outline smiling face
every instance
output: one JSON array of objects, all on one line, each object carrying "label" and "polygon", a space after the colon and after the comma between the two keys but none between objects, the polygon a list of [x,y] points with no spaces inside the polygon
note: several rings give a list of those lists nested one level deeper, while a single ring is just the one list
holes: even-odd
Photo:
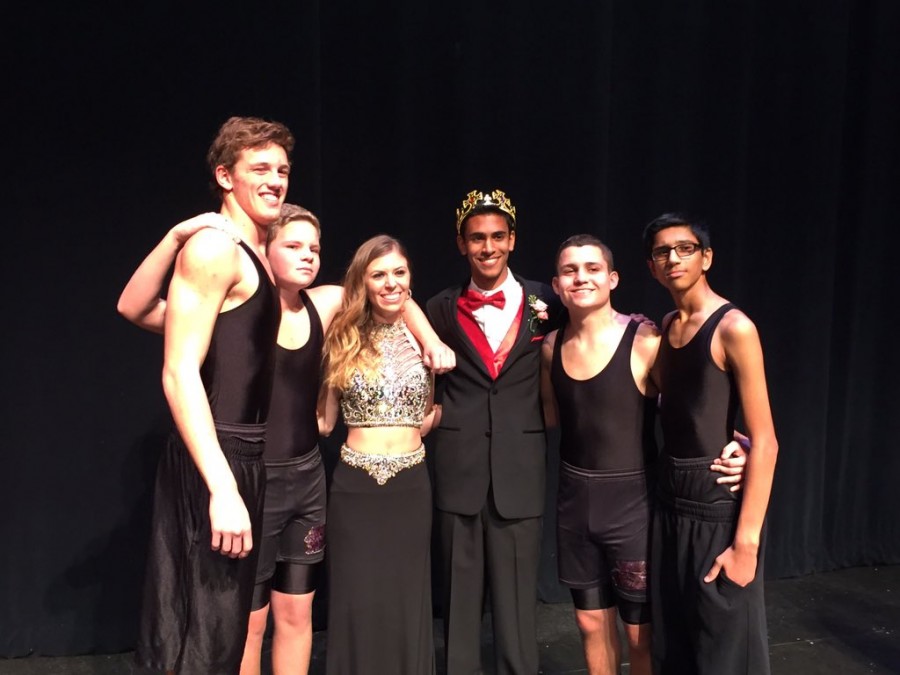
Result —
[{"label": "smiling face", "polygon": [[301,289],[308,287],[314,280],[320,268],[320,252],[319,233],[315,226],[307,220],[294,220],[283,226],[268,245],[267,254],[276,283],[282,287]]},{"label": "smiling face", "polygon": [[398,250],[392,250],[386,254],[373,260],[366,268],[364,277],[366,292],[366,297],[373,316],[380,321],[387,323],[393,323],[399,316],[405,301],[409,296],[410,276],[407,260]]},{"label": "smiling face", "polygon": [[618,272],[609,270],[608,263],[600,247],[592,245],[568,246],[560,252],[557,265],[557,275],[553,279],[552,284],[555,292],[559,295],[562,302],[570,311],[585,310],[604,306],[609,303],[611,291],[618,285]]},{"label": "smiling face", "polygon": [[456,238],[460,253],[468,258],[473,282],[481,289],[492,290],[500,286],[507,278],[509,253],[515,249],[515,232],[511,232],[506,217],[493,213],[485,213],[469,217],[463,224],[461,234]]},{"label": "smiling face", "polygon": [[[711,266],[713,252],[711,248],[698,248],[692,253],[682,258],[675,247],[686,244],[699,246],[698,239],[689,226],[673,226],[661,230],[655,234],[652,245],[651,258],[647,263],[653,277],[673,293],[684,293],[691,289],[705,274]],[[667,255],[662,258],[663,250],[667,250]]]},{"label": "smiling face", "polygon": [[277,220],[287,192],[290,165],[284,148],[276,144],[270,144],[260,148],[246,148],[241,151],[237,160],[230,170],[221,165],[216,168],[216,180],[223,190],[226,207],[233,216],[238,216],[241,212],[257,225],[265,226]]}]

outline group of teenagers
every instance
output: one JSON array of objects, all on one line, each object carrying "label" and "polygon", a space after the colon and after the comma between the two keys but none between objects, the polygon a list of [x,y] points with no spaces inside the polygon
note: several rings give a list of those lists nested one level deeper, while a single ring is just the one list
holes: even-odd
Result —
[{"label": "group of teenagers", "polygon": [[[470,192],[456,211],[456,245],[469,264],[470,277],[419,306],[412,300],[410,263],[401,242],[382,234],[367,240],[355,251],[341,286],[312,286],[320,265],[320,222],[308,209],[285,203],[294,139],[284,124],[251,117],[232,117],[219,130],[206,156],[222,210],[190,218],[172,228],[135,271],[119,298],[119,313],[143,328],[164,334],[163,387],[175,426],[159,462],[136,659],[145,667],[184,674],[260,673],[263,638],[271,614],[274,675],[308,672],[312,641],[312,601],[324,565],[328,576],[327,672],[331,675],[427,675],[436,671],[432,632],[432,526],[439,546],[447,675],[481,673],[481,617],[489,596],[497,674],[538,674],[536,603],[546,476],[546,429],[560,428],[557,541],[559,580],[570,588],[589,673],[618,673],[623,658],[616,621],[623,622],[631,674],[767,674],[769,666],[762,584],[765,520],[777,452],[758,333],[746,315],[712,290],[706,278],[714,255],[703,226],[676,213],[660,216],[644,229],[649,272],[670,292],[676,307],[660,324],[614,311],[609,299],[619,280],[610,249],[592,234],[575,235],[561,243],[551,286],[514,275],[507,264],[517,238],[516,208],[504,191]],[[331,433],[340,415],[348,431],[328,489],[318,439]],[[654,441],[657,415],[664,439],[661,452]],[[740,407],[747,437],[733,430]]]}]

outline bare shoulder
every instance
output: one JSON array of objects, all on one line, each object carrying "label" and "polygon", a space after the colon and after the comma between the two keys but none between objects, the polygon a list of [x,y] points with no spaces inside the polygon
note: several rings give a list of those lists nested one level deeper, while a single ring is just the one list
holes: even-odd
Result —
[{"label": "bare shoulder", "polygon": [[559,331],[556,329],[546,334],[542,343],[543,348],[552,350],[555,345]]},{"label": "bare shoulder", "polygon": [[552,357],[558,333],[558,330],[554,330],[546,334],[541,344],[541,350],[542,358],[549,361]]},{"label": "bare shoulder", "polygon": [[185,243],[180,253],[176,271],[189,276],[209,277],[238,275],[240,271],[240,261],[237,244],[231,236],[219,230],[208,228],[199,231],[192,235]]},{"label": "bare shoulder", "polygon": [[342,286],[338,285],[323,285],[305,290],[318,309],[325,311],[331,311],[339,308],[344,296],[344,290]]},{"label": "bare shoulder", "polygon": [[643,342],[648,341],[654,341],[658,342],[661,334],[659,329],[654,324],[640,323],[637,328],[635,339],[637,341]]},{"label": "bare shoulder", "polygon": [[662,321],[661,328],[662,331],[665,331],[677,314],[677,310],[673,310],[665,315]]},{"label": "bare shoulder", "polygon": [[660,331],[655,325],[642,323],[638,325],[634,342],[634,349],[642,354],[655,355],[658,350],[661,339],[661,335]]},{"label": "bare shoulder", "polygon": [[306,290],[319,315],[323,326],[323,330],[328,331],[332,321],[340,310],[342,305],[344,294],[344,290],[342,286],[336,285],[324,285]]},{"label": "bare shoulder", "polygon": [[759,340],[758,332],[756,327],[752,320],[742,311],[738,309],[730,309],[723,317],[720,322],[718,327],[723,343],[727,345]]},{"label": "bare shoulder", "polygon": [[229,263],[238,259],[238,246],[233,236],[212,228],[207,228],[194,233],[183,245],[185,246],[181,249],[186,262],[201,264]]}]

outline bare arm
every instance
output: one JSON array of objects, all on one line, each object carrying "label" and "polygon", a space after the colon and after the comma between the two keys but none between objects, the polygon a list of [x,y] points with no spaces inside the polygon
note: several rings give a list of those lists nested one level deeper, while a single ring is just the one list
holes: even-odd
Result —
[{"label": "bare arm", "polygon": [[432,369],[437,374],[445,373],[455,368],[456,362],[455,353],[441,341],[429,322],[425,314],[415,301],[410,298],[403,305],[403,316],[411,332],[422,346],[425,365]]},{"label": "bare arm", "polygon": [[705,581],[712,581],[723,568],[730,579],[743,587],[755,578],[761,532],[770,496],[778,449],[769,403],[761,345],[755,326],[745,315],[736,312],[734,317],[726,317],[722,324],[721,337],[727,361],[734,374],[751,443],[751,450],[747,459],[743,498],[733,544],[720,555],[706,577]]},{"label": "bare arm", "polygon": [[317,408],[317,418],[320,436],[326,437],[331,434],[337,421],[340,403],[340,393],[333,387],[329,387],[323,386],[318,397]]},{"label": "bare arm", "polygon": [[306,291],[312,301],[321,320],[323,332],[327,332],[333,319],[340,310],[343,302],[344,290],[342,286],[338,285],[324,285],[306,289]]},{"label": "bare arm", "polygon": [[633,378],[638,389],[645,397],[652,398],[657,397],[659,392],[658,388],[652,377],[653,370],[658,354],[660,343],[660,335],[654,323],[643,323],[638,326],[630,361]]},{"label": "bare arm", "polygon": [[553,331],[546,336],[541,345],[541,362],[540,389],[545,428],[554,428],[559,425],[558,410],[550,374],[555,341],[558,335],[558,331]]},{"label": "bare arm", "polygon": [[163,388],[179,433],[210,492],[209,514],[212,533],[211,548],[231,557],[245,557],[253,547],[248,512],[237,490],[236,482],[219,445],[205,390],[200,377],[200,367],[206,355],[214,326],[220,310],[230,291],[240,280],[240,263],[238,249],[232,241],[210,232],[198,234],[189,241],[177,257],[167,299],[165,329],[165,351],[163,371]]},{"label": "bare arm", "polygon": [[420,432],[423,438],[433,429],[439,426],[442,412],[442,408],[440,404],[434,403],[435,383],[435,377],[432,371],[431,378],[429,396],[426,412]]},{"label": "bare arm", "polygon": [[173,227],[137,268],[121,293],[117,306],[118,313],[141,328],[162,334],[164,329],[166,306],[166,300],[160,297],[165,278],[178,253],[187,240],[200,229],[209,227],[224,228],[229,226],[229,221],[222,215],[215,213],[205,213],[182,222]]}]

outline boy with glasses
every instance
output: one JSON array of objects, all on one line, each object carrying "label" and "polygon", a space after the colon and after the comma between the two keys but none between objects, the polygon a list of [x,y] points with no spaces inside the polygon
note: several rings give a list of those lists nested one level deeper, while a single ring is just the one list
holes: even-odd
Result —
[{"label": "boy with glasses", "polygon": [[[653,633],[652,650],[655,674],[768,674],[769,669],[763,589],[764,524],[778,448],[768,398],[761,345],[756,327],[745,314],[711,289],[707,277],[713,258],[708,232],[696,222],[677,214],[664,214],[647,225],[642,236],[651,273],[671,294],[677,308],[663,320],[661,345],[653,374],[660,393],[660,414],[664,444],[658,471],[658,504],[652,532],[650,581]],[[733,433],[735,415],[740,405],[751,443],[742,493],[727,490],[710,478],[709,464]]]}]

